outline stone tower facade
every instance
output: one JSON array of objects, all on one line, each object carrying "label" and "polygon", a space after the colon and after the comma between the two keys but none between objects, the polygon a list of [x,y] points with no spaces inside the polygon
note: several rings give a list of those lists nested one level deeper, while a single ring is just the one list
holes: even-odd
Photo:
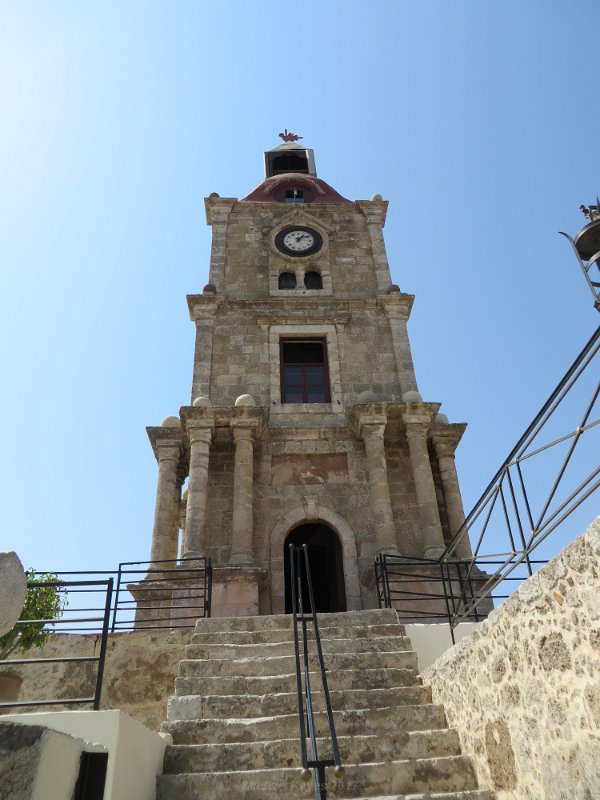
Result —
[{"label": "stone tower facade", "polygon": [[[286,547],[289,542],[308,543],[319,611],[374,608],[373,562],[380,551],[421,558],[436,558],[465,519],[453,457],[465,424],[449,424],[436,403],[423,401],[418,391],[407,328],[414,297],[392,283],[382,231],[388,204],[377,194],[370,200],[349,201],[316,176],[313,153],[293,140],[265,153],[266,179],[243,200],[210,195],[205,202],[212,238],[209,281],[202,293],[188,296],[189,313],[196,329],[191,403],[148,432],[159,467],[151,559],[209,556],[214,567],[213,615],[234,615],[285,612],[289,586]],[[461,556],[469,556],[466,539]]]}]

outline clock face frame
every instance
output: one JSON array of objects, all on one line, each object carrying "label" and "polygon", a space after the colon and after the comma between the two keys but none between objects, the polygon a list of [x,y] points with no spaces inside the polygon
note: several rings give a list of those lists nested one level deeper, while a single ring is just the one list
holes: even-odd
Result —
[{"label": "clock face frame", "polygon": [[296,257],[300,257],[312,255],[320,251],[323,245],[323,240],[320,234],[314,229],[306,226],[296,225],[284,227],[275,237],[275,246],[282,253],[287,256]]}]

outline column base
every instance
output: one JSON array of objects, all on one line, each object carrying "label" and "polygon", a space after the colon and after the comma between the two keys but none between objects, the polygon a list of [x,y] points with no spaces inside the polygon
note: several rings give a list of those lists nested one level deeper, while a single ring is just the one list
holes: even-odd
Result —
[{"label": "column base", "polygon": [[249,566],[234,566],[213,567],[212,600],[212,617],[221,617],[255,616],[260,614],[260,597],[265,586],[267,577],[267,570]]},{"label": "column base", "polygon": [[241,566],[245,567],[254,568],[255,567],[252,554],[248,553],[241,553],[232,555],[228,563],[233,566]]}]

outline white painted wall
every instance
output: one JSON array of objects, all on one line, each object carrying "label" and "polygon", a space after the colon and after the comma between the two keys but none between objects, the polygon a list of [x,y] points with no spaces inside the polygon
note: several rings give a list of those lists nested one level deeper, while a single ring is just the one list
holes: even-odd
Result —
[{"label": "white painted wall", "polygon": [[[438,624],[409,624],[405,626],[407,634],[418,657],[419,672],[423,672],[427,668],[441,655],[453,645],[450,630],[448,623]],[[476,629],[479,623],[460,623],[454,631],[456,643]]]},{"label": "white painted wall", "polygon": [[78,738],[85,742],[85,749],[89,751],[107,750],[109,754],[104,800],[155,800],[157,775],[162,774],[164,752],[171,739],[170,735],[154,733],[125,713],[115,710],[101,711],[68,711],[24,713],[3,715],[2,719],[24,724],[42,725]]}]

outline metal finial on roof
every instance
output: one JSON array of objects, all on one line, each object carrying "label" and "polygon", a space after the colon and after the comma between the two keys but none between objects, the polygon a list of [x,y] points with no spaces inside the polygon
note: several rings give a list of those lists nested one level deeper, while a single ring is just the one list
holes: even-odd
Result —
[{"label": "metal finial on roof", "polygon": [[283,133],[280,132],[278,135],[284,142],[295,142],[304,137],[295,134],[291,132],[288,132],[287,128],[285,128]]}]

